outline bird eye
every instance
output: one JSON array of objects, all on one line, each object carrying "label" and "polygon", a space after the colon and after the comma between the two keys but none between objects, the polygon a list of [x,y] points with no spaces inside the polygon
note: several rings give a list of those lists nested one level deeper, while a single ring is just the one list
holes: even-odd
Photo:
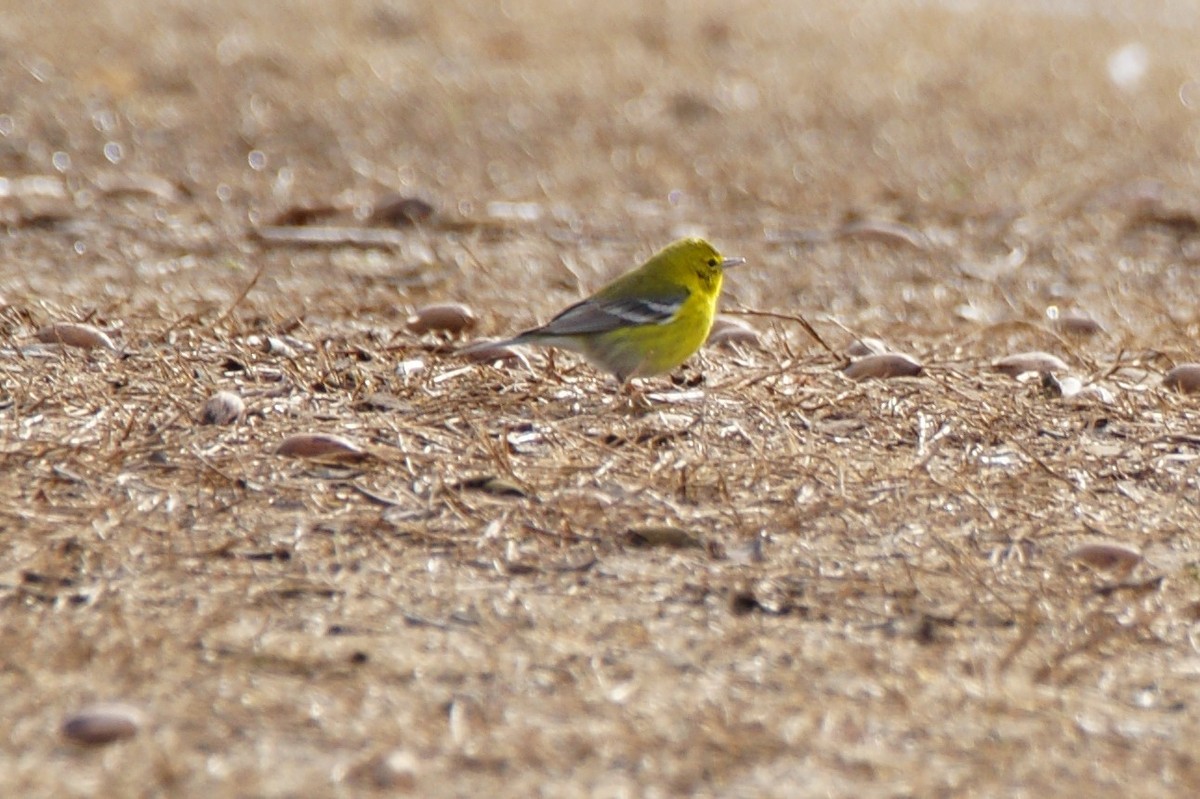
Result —
[{"label": "bird eye", "polygon": [[718,260],[714,257],[715,258],[710,258],[707,263],[709,267],[714,267],[718,266]]}]

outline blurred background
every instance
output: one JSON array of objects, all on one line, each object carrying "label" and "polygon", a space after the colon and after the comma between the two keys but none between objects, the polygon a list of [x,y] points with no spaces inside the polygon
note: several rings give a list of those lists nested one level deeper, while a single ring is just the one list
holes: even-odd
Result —
[{"label": "blurred background", "polygon": [[[863,327],[944,334],[963,321],[991,321],[1069,300],[1113,321],[1138,313],[1112,304],[1113,292],[1144,296],[1196,288],[1164,277],[1171,264],[1195,261],[1200,119],[1200,57],[1195,6],[1177,2],[747,2],[734,9],[722,2],[390,2],[363,0],[332,3],[65,2],[9,3],[0,40],[0,206],[14,233],[0,272],[0,289],[72,301],[97,288],[60,279],[68,265],[106,276],[113,304],[152,308],[164,300],[191,308],[226,299],[219,260],[248,252],[247,230],[336,212],[361,224],[384,196],[420,198],[448,226],[437,236],[429,224],[385,253],[290,251],[268,278],[277,293],[302,307],[325,290],[288,277],[330,267],[364,293],[323,298],[357,314],[384,314],[394,304],[448,296],[484,296],[549,285],[522,322],[578,295],[680,233],[701,232],[758,263],[731,287],[737,302],[828,309]],[[40,217],[66,223],[77,235],[46,236]],[[840,236],[858,220],[904,225]],[[441,276],[413,282],[382,279],[408,270]]]}]

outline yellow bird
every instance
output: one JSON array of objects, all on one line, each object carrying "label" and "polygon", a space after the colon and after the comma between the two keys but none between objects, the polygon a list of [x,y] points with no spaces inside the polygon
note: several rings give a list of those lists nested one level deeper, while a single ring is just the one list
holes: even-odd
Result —
[{"label": "yellow bird", "polygon": [[630,378],[665,373],[684,362],[701,347],[710,332],[726,269],[745,263],[745,258],[725,258],[706,240],[688,237],[668,245],[641,266],[615,279],[591,296],[563,310],[547,324],[523,332],[508,340],[482,343],[466,350],[533,344],[555,347],[580,353],[598,367],[612,374],[624,385]]}]

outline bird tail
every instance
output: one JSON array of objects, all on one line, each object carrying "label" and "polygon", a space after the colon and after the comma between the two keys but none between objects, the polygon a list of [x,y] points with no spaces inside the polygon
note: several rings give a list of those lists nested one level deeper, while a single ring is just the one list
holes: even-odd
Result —
[{"label": "bird tail", "polygon": [[484,339],[459,349],[457,353],[463,355],[478,355],[493,351],[530,343],[524,332],[514,337],[500,340],[494,339]]}]

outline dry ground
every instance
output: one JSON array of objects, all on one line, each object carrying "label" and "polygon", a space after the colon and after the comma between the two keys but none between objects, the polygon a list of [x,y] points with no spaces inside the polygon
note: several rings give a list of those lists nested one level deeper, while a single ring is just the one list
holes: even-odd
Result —
[{"label": "dry ground", "polygon": [[[1166,369],[1197,356],[1200,244],[1200,52],[1190,3],[827,3],[587,1],[270,3],[7,1],[0,34],[0,394],[0,710],[8,733],[0,764],[2,796],[705,796],[903,796],[1190,795],[1200,790],[1198,471],[1200,406],[1158,384]],[[497,367],[462,363],[447,338],[406,332],[410,309],[435,301],[470,301],[490,334],[542,320],[677,235],[698,231],[752,264],[730,277],[725,306],[804,315],[839,353],[857,335],[880,336],[928,365],[923,377],[856,383],[791,320],[752,316],[764,346],[708,350],[674,378],[648,381],[652,409],[627,408],[604,379],[568,355]],[[255,237],[263,225],[328,205],[350,226],[388,192],[428,198],[436,213],[380,246],[280,244]],[[1112,395],[1058,398],[1039,383],[991,373],[993,358],[1031,348],[1051,351]],[[89,749],[63,739],[62,720],[91,700],[127,701],[147,715],[134,739]],[[368,451],[360,458],[315,462],[272,454],[281,439],[298,432],[340,433]],[[1126,542],[1145,556],[1129,574],[1090,572],[1065,555],[1094,540]],[[117,351],[38,345],[35,330],[61,320],[87,321],[111,333]],[[249,413],[233,426],[199,426],[199,403],[219,388],[240,393]],[[1049,309],[1083,311],[1105,328],[1083,339],[1053,326]],[[696,546],[639,545],[629,530],[679,528]]]}]

